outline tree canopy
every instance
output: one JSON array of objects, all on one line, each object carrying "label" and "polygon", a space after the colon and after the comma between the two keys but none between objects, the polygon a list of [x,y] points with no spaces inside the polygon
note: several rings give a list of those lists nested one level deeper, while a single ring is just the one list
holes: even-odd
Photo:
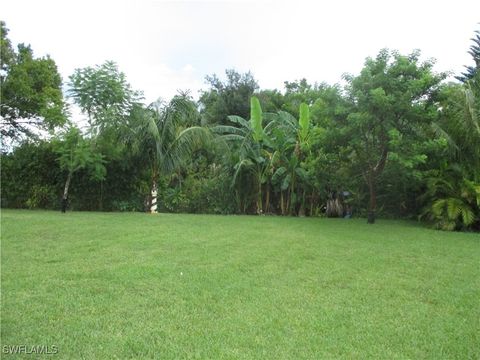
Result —
[{"label": "tree canopy", "polygon": [[248,117],[250,109],[250,98],[258,88],[258,84],[250,72],[241,74],[234,70],[230,69],[225,71],[227,81],[223,81],[216,75],[207,76],[205,79],[210,88],[201,93],[199,102],[201,106],[200,110],[203,122],[206,124],[227,124],[227,120],[228,116],[234,114],[245,118]]},{"label": "tree canopy", "polygon": [[1,30],[1,73],[0,77],[1,95],[0,114],[2,118],[1,134],[3,138],[18,140],[26,136],[35,136],[39,130],[52,130],[57,126],[62,126],[66,121],[66,110],[62,90],[62,80],[55,63],[49,56],[39,58],[35,58],[30,46],[23,44],[19,44],[15,52],[8,37],[8,30],[4,22],[0,22]]}]

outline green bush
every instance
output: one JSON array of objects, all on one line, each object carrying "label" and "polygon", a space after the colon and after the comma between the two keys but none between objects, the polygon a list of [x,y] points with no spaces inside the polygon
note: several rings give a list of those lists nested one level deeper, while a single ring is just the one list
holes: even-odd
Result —
[{"label": "green bush", "polygon": [[55,187],[51,185],[33,185],[30,191],[29,197],[26,201],[26,206],[30,209],[51,209],[55,208],[58,201],[58,197],[55,190]]}]

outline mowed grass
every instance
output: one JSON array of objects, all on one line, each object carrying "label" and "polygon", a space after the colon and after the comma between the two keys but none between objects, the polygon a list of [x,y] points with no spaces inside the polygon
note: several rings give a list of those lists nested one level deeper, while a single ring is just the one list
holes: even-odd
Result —
[{"label": "mowed grass", "polygon": [[[1,337],[2,345],[56,345],[59,353],[50,357],[78,359],[130,358],[279,359],[480,359],[480,234],[436,232],[411,222],[381,221],[372,226],[361,220],[273,217],[106,213],[68,213],[2,210],[1,226]],[[14,356],[3,354],[4,359]]]}]

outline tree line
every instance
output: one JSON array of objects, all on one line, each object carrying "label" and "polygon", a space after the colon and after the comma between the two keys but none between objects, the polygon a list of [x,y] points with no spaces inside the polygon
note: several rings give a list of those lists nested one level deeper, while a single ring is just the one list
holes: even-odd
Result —
[{"label": "tree line", "polygon": [[366,60],[360,74],[344,74],[344,86],[321,83],[310,84],[304,79],[286,83],[283,90],[260,89],[252,74],[227,70],[223,81],[216,75],[206,77],[206,87],[196,102],[188,92],[179,93],[169,101],[159,100],[146,106],[142,101],[142,93],[132,89],[126,78],[114,62],[78,69],[68,78],[66,96],[80,108],[89,123],[81,129],[71,121],[62,89],[62,80],[51,57],[35,58],[31,47],[21,44],[15,50],[8,38],[6,26],[2,23],[1,53],[2,179],[2,207],[121,211],[159,211],[231,214],[271,214],[297,216],[364,217],[372,224],[378,216],[421,219],[443,230],[480,230],[480,85],[480,32],[476,32],[469,52],[476,63],[457,76],[457,81],[447,81],[448,74],[435,72],[433,60],[422,61],[419,50],[406,55],[386,49]]}]

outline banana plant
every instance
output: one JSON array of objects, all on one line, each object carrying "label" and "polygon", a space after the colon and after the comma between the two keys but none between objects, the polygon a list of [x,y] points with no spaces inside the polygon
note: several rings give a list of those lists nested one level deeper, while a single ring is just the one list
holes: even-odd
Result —
[{"label": "banana plant", "polygon": [[227,118],[236,126],[221,125],[214,128],[214,132],[218,133],[224,141],[229,142],[235,147],[239,154],[239,156],[234,166],[234,171],[232,183],[232,187],[236,187],[241,186],[239,179],[243,176],[247,176],[252,179],[254,186],[255,209],[258,214],[264,213],[263,196],[263,189],[264,185],[267,181],[272,157],[271,150],[271,143],[268,135],[269,127],[263,127],[263,113],[258,98],[252,96],[250,104],[250,118],[248,121],[239,116],[232,115]]},{"label": "banana plant", "polygon": [[276,115],[274,121],[277,130],[273,132],[275,140],[275,154],[273,157],[276,169],[272,177],[272,182],[278,187],[280,194],[280,205],[282,214],[293,214],[296,210],[298,204],[300,204],[299,213],[303,214],[305,201],[305,188],[300,195],[297,191],[299,183],[307,186],[308,175],[301,166],[306,154],[309,150],[309,142],[311,134],[311,126],[310,122],[309,109],[307,104],[303,103],[300,106],[300,114],[298,122],[291,114],[280,110]]}]

